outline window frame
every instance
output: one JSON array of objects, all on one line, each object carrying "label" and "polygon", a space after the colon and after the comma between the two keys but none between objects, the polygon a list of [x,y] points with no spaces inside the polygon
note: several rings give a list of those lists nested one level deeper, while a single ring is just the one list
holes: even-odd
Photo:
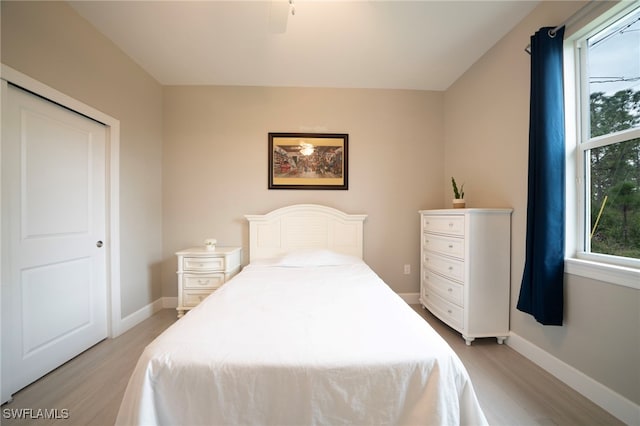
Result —
[{"label": "window frame", "polygon": [[639,8],[638,4],[621,2],[570,35],[566,37],[564,47],[565,112],[566,138],[566,160],[567,172],[566,195],[567,205],[565,222],[566,226],[566,241],[565,272],[617,285],[640,289],[640,259],[636,259],[590,252],[589,241],[590,225],[590,199],[587,195],[590,189],[589,153],[592,149],[640,137],[640,128],[629,129],[583,141],[585,135],[589,135],[590,111],[590,94],[587,80],[583,75],[586,65],[587,55],[583,54],[587,46],[587,39],[616,21]]}]

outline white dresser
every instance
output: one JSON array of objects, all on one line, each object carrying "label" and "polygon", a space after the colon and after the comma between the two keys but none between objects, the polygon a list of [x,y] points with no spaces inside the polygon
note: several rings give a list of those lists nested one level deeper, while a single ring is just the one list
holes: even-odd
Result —
[{"label": "white dresser", "polygon": [[420,210],[421,224],[421,264],[420,303],[437,317],[454,329],[460,332],[468,345],[477,337],[496,337],[499,344],[503,343],[509,332],[510,286],[510,249],[511,209],[444,209],[444,210]]},{"label": "white dresser", "polygon": [[210,294],[239,272],[241,261],[241,247],[216,247],[213,251],[203,247],[195,247],[176,252],[178,260],[178,305],[177,310],[179,319],[186,311],[196,306]]}]

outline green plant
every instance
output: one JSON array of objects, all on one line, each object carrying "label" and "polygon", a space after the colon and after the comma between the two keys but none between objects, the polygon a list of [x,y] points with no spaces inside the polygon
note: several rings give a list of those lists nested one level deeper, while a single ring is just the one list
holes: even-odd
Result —
[{"label": "green plant", "polygon": [[454,177],[451,178],[453,189],[455,199],[464,199],[464,184],[462,184],[459,189],[457,185],[457,184],[454,178]]}]

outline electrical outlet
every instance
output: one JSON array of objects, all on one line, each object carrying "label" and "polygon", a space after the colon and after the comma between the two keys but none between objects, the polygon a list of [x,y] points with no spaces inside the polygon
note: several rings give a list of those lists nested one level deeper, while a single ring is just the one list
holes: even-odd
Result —
[{"label": "electrical outlet", "polygon": [[409,264],[405,264],[404,267],[404,273],[405,275],[409,275],[411,272],[411,265]]}]

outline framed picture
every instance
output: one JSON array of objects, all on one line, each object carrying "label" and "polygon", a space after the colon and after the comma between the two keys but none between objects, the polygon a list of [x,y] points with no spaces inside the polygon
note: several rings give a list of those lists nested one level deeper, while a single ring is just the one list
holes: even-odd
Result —
[{"label": "framed picture", "polygon": [[302,133],[268,133],[269,149],[269,189],[303,189],[348,190],[348,134]]}]

